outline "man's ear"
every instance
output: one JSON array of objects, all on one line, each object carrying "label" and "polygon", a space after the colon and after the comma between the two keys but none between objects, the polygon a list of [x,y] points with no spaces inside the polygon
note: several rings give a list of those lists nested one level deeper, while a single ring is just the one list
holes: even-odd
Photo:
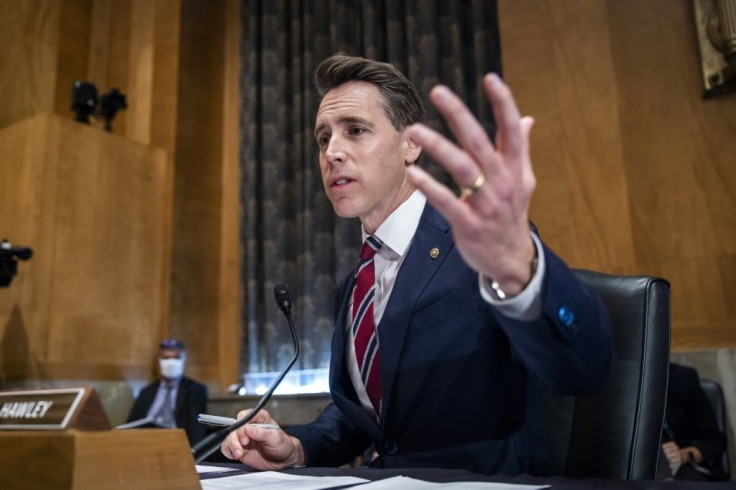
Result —
[{"label": "man's ear", "polygon": [[407,167],[417,161],[422,151],[422,147],[416,143],[405,133],[405,142],[406,144],[405,163]]}]

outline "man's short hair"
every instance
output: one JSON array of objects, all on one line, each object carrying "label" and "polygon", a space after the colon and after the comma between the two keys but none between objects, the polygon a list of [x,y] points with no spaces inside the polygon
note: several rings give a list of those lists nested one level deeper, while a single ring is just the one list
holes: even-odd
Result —
[{"label": "man's short hair", "polygon": [[184,343],[177,339],[167,339],[161,342],[159,346],[159,351],[167,349],[172,349],[182,351],[186,351]]},{"label": "man's short hair", "polygon": [[382,105],[387,116],[396,130],[400,131],[409,125],[424,121],[425,111],[422,101],[414,85],[397,69],[393,65],[364,58],[347,55],[340,53],[332,56],[321,62],[314,72],[313,80],[320,97],[324,97],[327,92],[345,83],[352,81],[360,81],[370,83],[376,86],[383,100]]}]

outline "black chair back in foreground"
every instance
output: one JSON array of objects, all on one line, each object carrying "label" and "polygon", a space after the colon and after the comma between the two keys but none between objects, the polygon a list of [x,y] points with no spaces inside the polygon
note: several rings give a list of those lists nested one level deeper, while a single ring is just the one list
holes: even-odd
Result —
[{"label": "black chair back in foreground", "polygon": [[666,400],[670,345],[670,285],[666,280],[647,276],[617,276],[586,270],[574,270],[577,277],[599,295],[611,315],[615,346],[613,371],[610,379],[602,391],[592,396],[569,398],[545,395],[542,402],[542,414],[548,430],[548,444],[553,462],[553,470],[570,477],[643,480],[655,478]]}]

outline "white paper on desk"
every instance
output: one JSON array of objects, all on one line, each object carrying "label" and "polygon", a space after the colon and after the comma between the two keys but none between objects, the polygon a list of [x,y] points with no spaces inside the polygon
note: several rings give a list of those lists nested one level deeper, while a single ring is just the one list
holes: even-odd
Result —
[{"label": "white paper on desk", "polygon": [[198,474],[217,473],[223,473],[228,472],[239,471],[241,468],[225,467],[214,466],[206,465],[195,465],[195,468]]},{"label": "white paper on desk", "polygon": [[297,488],[301,490],[316,490],[332,488],[337,486],[354,485],[367,482],[369,480],[353,477],[316,477],[293,475],[266,471],[268,472],[257,472],[204,480],[199,481],[203,490],[224,490],[250,488],[273,490],[292,489]]},{"label": "white paper on desk", "polygon": [[355,488],[362,490],[391,490],[399,488],[402,490],[437,490],[450,488],[461,490],[535,490],[549,488],[548,485],[539,486],[533,485],[525,485],[505,483],[483,482],[463,482],[437,483],[424,481],[402,476],[398,476],[369,483]]}]

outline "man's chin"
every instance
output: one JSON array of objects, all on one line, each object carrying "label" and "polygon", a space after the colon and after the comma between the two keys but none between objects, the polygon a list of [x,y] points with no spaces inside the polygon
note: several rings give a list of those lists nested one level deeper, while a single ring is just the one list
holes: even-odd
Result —
[{"label": "man's chin", "polygon": [[360,216],[356,213],[347,213],[337,212],[336,210],[336,215],[339,217],[348,219],[357,218]]},{"label": "man's chin", "polygon": [[333,209],[336,215],[343,218],[355,218],[360,215],[359,211],[353,206],[338,202],[339,203],[333,203]]}]

